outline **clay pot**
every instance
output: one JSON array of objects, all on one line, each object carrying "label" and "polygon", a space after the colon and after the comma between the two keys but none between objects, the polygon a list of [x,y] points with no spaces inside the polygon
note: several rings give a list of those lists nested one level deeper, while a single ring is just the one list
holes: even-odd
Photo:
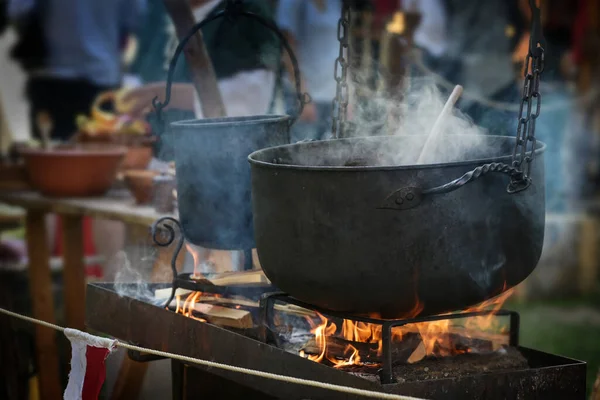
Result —
[{"label": "clay pot", "polygon": [[92,143],[118,145],[126,146],[128,150],[121,165],[121,170],[142,170],[147,168],[153,156],[152,144],[158,139],[154,136],[124,135],[89,135],[81,133],[77,137],[77,141],[81,143]]},{"label": "clay pot", "polygon": [[121,166],[121,170],[142,170],[147,168],[153,156],[153,152],[152,147],[148,145],[142,146],[128,147],[125,157]]},{"label": "clay pot", "polygon": [[124,174],[125,183],[136,200],[136,204],[141,205],[147,204],[151,202],[153,193],[153,179],[161,173],[149,170],[127,170]]},{"label": "clay pot", "polygon": [[127,149],[121,146],[111,146],[77,145],[75,146],[61,146],[50,150],[34,149],[22,149],[21,153],[24,159],[29,179],[33,187],[46,196],[57,197],[83,197],[100,196],[106,193],[115,180],[118,169]]}]

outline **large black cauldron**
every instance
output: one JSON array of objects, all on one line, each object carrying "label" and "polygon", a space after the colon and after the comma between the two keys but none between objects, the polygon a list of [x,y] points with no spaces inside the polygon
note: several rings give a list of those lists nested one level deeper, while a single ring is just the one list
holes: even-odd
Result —
[{"label": "large black cauldron", "polygon": [[[509,176],[499,172],[507,172],[510,161],[515,139],[511,137],[492,136],[478,137],[478,145],[452,156],[444,164],[399,166],[419,156],[410,152],[400,157],[396,156],[402,149],[420,148],[426,138],[414,135],[347,139],[293,144],[260,150],[250,155],[255,236],[261,265],[269,279],[282,290],[299,299],[330,310],[349,313],[378,315],[384,318],[399,318],[422,310],[420,314],[436,314],[465,308],[497,295],[525,279],[536,266],[542,249],[544,229],[544,144],[537,141],[536,158],[531,171],[532,184],[522,192],[508,193]],[[445,135],[441,148],[455,148],[458,142],[472,142],[473,138],[465,135]],[[443,186],[470,171],[474,171],[449,185]]]}]

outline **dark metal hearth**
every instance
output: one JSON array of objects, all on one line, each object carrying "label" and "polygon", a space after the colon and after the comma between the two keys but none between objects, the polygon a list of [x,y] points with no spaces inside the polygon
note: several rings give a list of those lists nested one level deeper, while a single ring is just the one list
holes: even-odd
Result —
[{"label": "dark metal hearth", "polygon": [[[381,384],[338,369],[317,363],[262,342],[250,332],[241,334],[207,323],[200,322],[157,306],[127,297],[119,297],[111,284],[89,284],[86,299],[86,323],[89,328],[141,346],[257,370],[363,389],[407,395],[430,399],[507,399],[516,398],[565,399],[583,399],[585,395],[585,381],[586,365],[582,362],[521,347],[517,348],[527,360],[529,368],[500,372],[477,373],[470,375],[399,383]],[[275,381],[216,369],[197,366],[191,367],[173,361],[173,392],[176,399],[197,395],[217,395],[221,398],[268,399],[356,399],[361,398],[330,391]]]}]

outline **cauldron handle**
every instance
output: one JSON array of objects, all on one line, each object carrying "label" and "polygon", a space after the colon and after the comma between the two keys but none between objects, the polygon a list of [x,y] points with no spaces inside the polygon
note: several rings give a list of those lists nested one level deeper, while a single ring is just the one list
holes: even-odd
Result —
[{"label": "cauldron handle", "polygon": [[153,100],[152,103],[157,115],[158,120],[162,122],[162,111],[170,102],[174,71],[178,60],[186,45],[189,40],[193,36],[208,23],[217,19],[225,17],[242,16],[253,19],[276,34],[285,49],[289,54],[294,70],[294,74],[296,90],[296,94],[299,104],[298,110],[297,114],[290,116],[289,126],[293,125],[302,113],[305,105],[311,101],[310,96],[306,93],[302,93],[301,88],[301,75],[297,59],[289,43],[281,31],[273,21],[265,18],[257,14],[241,9],[241,2],[237,1],[230,1],[224,10],[218,12],[210,18],[205,19],[194,25],[194,26],[179,43],[170,62],[167,78],[165,98],[164,102],[160,102],[156,96]]},{"label": "cauldron handle", "polygon": [[[397,190],[389,194],[378,208],[383,209],[403,210],[413,208],[419,205],[424,198],[429,195],[449,193],[456,190],[486,174],[492,172],[504,173],[514,178],[520,173],[517,168],[504,163],[490,163],[481,165],[448,183],[433,188],[425,189],[414,187],[405,187]],[[507,188],[507,193],[516,193],[526,189],[532,183],[528,177],[527,179],[512,179]]]}]

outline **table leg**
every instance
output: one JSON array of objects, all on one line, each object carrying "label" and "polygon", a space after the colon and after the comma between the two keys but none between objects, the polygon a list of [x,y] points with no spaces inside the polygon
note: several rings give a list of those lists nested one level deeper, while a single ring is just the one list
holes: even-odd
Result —
[{"label": "table leg", "polygon": [[66,323],[68,327],[80,330],[85,330],[85,282],[84,248],[82,224],[82,216],[70,216],[62,215],[63,229],[64,267],[63,271],[65,311]]},{"label": "table leg", "polygon": [[[31,295],[33,317],[56,324],[49,259],[48,239],[46,234],[45,213],[41,212],[28,211],[26,218],[26,236],[29,265],[30,297]],[[39,378],[39,391],[43,398],[54,399],[62,399],[62,390],[59,377],[59,363],[56,339],[56,331],[36,324],[35,329],[35,339],[36,355]]]}]

